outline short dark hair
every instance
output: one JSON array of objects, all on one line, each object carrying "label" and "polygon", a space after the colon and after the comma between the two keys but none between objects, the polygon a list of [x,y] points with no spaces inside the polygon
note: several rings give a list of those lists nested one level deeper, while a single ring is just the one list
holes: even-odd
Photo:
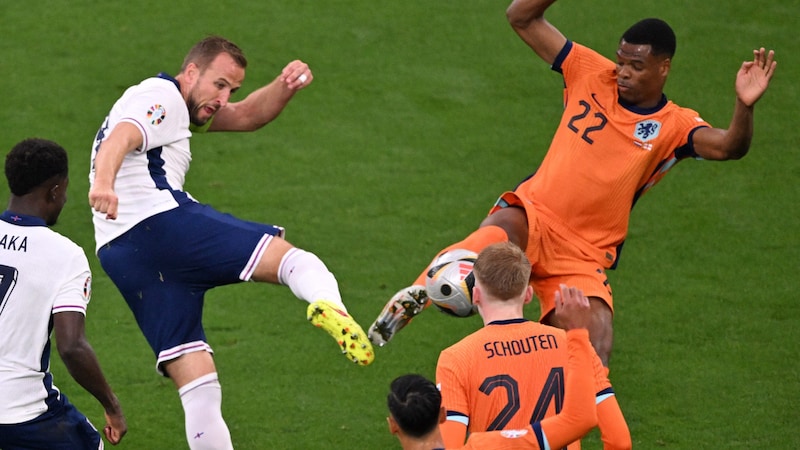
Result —
[{"label": "short dark hair", "polygon": [[247,61],[242,50],[236,44],[221,36],[211,35],[201,40],[192,47],[185,57],[181,69],[182,73],[190,63],[194,63],[202,70],[208,67],[217,56],[222,53],[228,53],[241,68],[245,69],[247,65]]},{"label": "short dark hair", "polygon": [[417,438],[422,437],[431,432],[438,426],[441,403],[441,394],[433,382],[418,374],[408,374],[396,378],[391,384],[387,402],[388,408],[393,418],[406,434]]},{"label": "short dark hair", "polygon": [[676,49],[676,38],[673,30],[665,21],[655,18],[648,18],[640,21],[633,25],[623,34],[621,39],[631,44],[650,45],[652,54],[658,56],[666,55],[667,57],[672,58]]},{"label": "short dark hair", "polygon": [[57,143],[45,139],[35,138],[30,138],[17,143],[6,156],[5,165],[5,174],[11,194],[18,196],[24,196],[46,181],[55,176],[68,177],[68,158],[66,150]]}]

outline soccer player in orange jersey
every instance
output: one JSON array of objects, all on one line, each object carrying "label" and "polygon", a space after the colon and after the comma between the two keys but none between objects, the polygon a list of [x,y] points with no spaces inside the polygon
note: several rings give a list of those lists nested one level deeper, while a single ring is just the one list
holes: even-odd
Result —
[{"label": "soccer player in orange jersey", "polygon": [[[484,323],[484,327],[441,352],[436,368],[436,381],[442,392],[443,404],[447,411],[447,420],[441,427],[446,447],[457,447],[463,445],[468,434],[485,431],[518,429],[558,413],[562,409],[564,398],[564,378],[568,357],[566,331],[523,318],[523,306],[531,301],[533,293],[528,283],[531,266],[524,252],[513,243],[504,242],[490,245],[481,251],[474,264],[473,300]],[[630,433],[599,358],[594,357],[591,377],[582,388],[596,393],[597,415],[602,438],[606,449],[625,449],[631,447]],[[554,293],[554,299],[575,297],[590,304],[579,289],[562,285]]]},{"label": "soccer player in orange jersey", "polygon": [[[533,449],[560,448],[580,438],[598,422],[595,414],[592,376],[592,363],[597,357],[588,339],[588,332],[585,327],[590,323],[590,310],[588,300],[575,289],[568,289],[556,298],[556,312],[567,328],[564,350],[568,355],[566,381],[563,408],[559,414],[542,420],[524,424],[520,429],[472,433],[465,446],[461,443],[447,448],[482,449]],[[397,378],[392,382],[387,401],[390,414],[387,419],[390,431],[398,437],[403,449],[444,449],[445,444],[439,424],[445,422],[445,408],[442,404],[442,394],[432,382],[419,375],[409,374]]]},{"label": "soccer player in orange jersey", "polygon": [[[736,102],[728,129],[713,128],[694,111],[671,103],[663,93],[676,45],[675,35],[669,25],[658,19],[644,19],[623,32],[613,61],[567,38],[544,18],[544,13],[555,0],[514,0],[507,9],[507,18],[515,31],[565,82],[563,115],[544,160],[531,176],[513,191],[504,193],[475,232],[444,250],[463,248],[477,253],[493,242],[510,241],[525,249],[532,266],[532,286],[541,306],[541,321],[562,327],[553,313],[554,292],[561,283],[578,287],[590,298],[593,315],[589,328],[591,340],[604,365],[608,366],[613,340],[613,296],[605,271],[616,266],[620,249],[626,237],[631,207],[680,160],[691,158],[720,161],[741,158],[748,152],[753,132],[754,105],[765,92],[776,69],[773,50],[754,49],[752,61],[743,62],[735,78]],[[424,287],[424,270],[412,285],[397,292],[368,331],[374,344],[383,345],[430,303]]]}]

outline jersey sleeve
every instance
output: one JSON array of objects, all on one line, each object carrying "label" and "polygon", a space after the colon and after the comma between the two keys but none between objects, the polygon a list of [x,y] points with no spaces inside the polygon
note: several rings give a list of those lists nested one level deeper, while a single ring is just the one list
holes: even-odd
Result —
[{"label": "jersey sleeve", "polygon": [[78,312],[85,315],[91,296],[91,274],[87,258],[80,247],[76,246],[71,252],[71,256],[65,264],[67,272],[62,285],[56,295],[52,310],[52,314],[63,312]]},{"label": "jersey sleeve", "polygon": [[615,69],[616,64],[612,61],[593,50],[580,44],[568,40],[564,47],[552,66],[552,70],[559,72],[564,76],[565,82],[568,86],[575,78],[586,74]]},{"label": "jersey sleeve", "polygon": [[592,359],[594,368],[596,392],[595,399],[597,407],[597,417],[598,425],[605,450],[614,450],[631,449],[632,443],[629,428],[619,405],[612,386],[608,378],[608,369],[604,367],[598,356],[594,354]]},{"label": "jersey sleeve", "polygon": [[133,95],[126,96],[119,106],[121,108],[119,121],[133,124],[139,129],[143,137],[143,146],[137,150],[144,151],[160,147],[191,136],[186,119],[186,104],[179,92],[172,83],[166,81],[163,85],[157,85],[153,83],[139,86]]},{"label": "jersey sleeve", "polygon": [[464,445],[469,419],[467,412],[469,408],[466,391],[459,379],[459,374],[464,374],[460,367],[458,360],[450,349],[446,349],[440,353],[436,369],[436,382],[442,394],[442,406],[446,409],[447,419],[440,427],[444,443],[447,448],[458,448]]},{"label": "jersey sleeve", "polygon": [[595,394],[592,365],[592,355],[596,356],[589,340],[588,330],[581,329],[567,331],[568,359],[564,404],[560,413],[542,420],[539,424],[533,424],[533,430],[540,429],[544,440],[550,448],[561,448],[579,439],[597,424],[596,409],[594,405]]}]

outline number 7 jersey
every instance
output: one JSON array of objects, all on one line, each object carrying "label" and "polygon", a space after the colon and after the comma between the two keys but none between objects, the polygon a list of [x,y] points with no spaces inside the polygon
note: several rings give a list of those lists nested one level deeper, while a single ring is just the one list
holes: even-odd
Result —
[{"label": "number 7 jersey", "polygon": [[82,248],[66,237],[50,229],[41,218],[6,212],[0,215],[0,326],[0,424],[17,424],[33,419],[49,410],[61,407],[60,392],[53,383],[53,378],[49,371],[51,347],[50,336],[53,327],[52,314],[64,312],[77,312],[85,315],[91,294],[91,275],[88,261]]},{"label": "number 7 jersey", "polygon": [[618,93],[615,63],[584,46],[568,41],[553,65],[553,70],[563,73],[565,83],[563,116],[547,153],[537,171],[515,190],[518,196],[535,207],[560,236],[575,243],[605,267],[611,267],[616,261],[618,249],[626,237],[631,209],[640,196],[656,183],[681,159],[695,156],[691,136],[698,128],[711,126],[694,111],[677,105],[663,97],[659,105],[651,109],[643,109],[621,103]]}]

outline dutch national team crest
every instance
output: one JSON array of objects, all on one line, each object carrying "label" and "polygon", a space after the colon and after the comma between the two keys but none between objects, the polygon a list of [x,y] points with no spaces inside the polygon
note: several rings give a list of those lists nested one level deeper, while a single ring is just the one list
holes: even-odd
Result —
[{"label": "dutch national team crest", "polygon": [[166,114],[166,110],[162,105],[158,104],[153,104],[149,109],[147,113],[147,117],[151,124],[156,125],[160,124],[165,118]]},{"label": "dutch national team crest", "polygon": [[661,123],[655,120],[645,120],[636,124],[634,133],[634,137],[642,142],[646,142],[655,139],[659,134],[661,126]]}]

